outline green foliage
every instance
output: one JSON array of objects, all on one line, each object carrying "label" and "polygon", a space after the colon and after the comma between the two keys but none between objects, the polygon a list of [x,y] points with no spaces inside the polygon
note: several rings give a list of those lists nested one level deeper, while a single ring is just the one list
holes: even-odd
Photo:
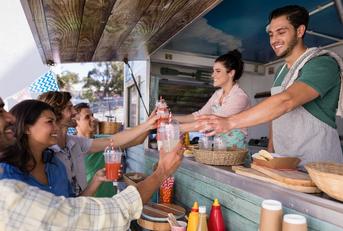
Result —
[{"label": "green foliage", "polygon": [[100,98],[117,95],[122,95],[123,89],[123,82],[124,76],[123,71],[124,67],[122,62],[103,62],[99,63],[95,63],[93,69],[89,71],[86,77],[83,76],[79,78],[78,74],[70,71],[65,71],[57,75],[57,80],[60,90],[72,92],[73,90],[73,85],[79,83],[80,81],[84,82],[83,88],[80,94],[81,98],[87,99],[91,102],[93,102]]},{"label": "green foliage", "polygon": [[89,100],[89,102],[93,102],[97,100],[95,99],[97,99],[93,93],[94,92],[90,89],[86,89],[88,90],[84,90],[82,93],[81,97]]},{"label": "green foliage", "polygon": [[57,77],[57,81],[60,89],[65,91],[69,91],[70,92],[72,88],[72,85],[78,83],[79,81],[79,77],[77,73],[69,72],[71,71],[65,71],[60,74],[59,76],[59,74],[55,77]]},{"label": "green foliage", "polygon": [[[96,92],[98,96],[103,97],[108,96],[112,96],[117,94],[122,96],[123,88],[123,63],[119,62],[103,62],[97,64],[93,69],[89,71],[87,76],[83,79],[85,83],[83,87],[85,91],[91,90],[95,93]],[[88,91],[87,95],[89,96],[85,98],[91,99]]]}]

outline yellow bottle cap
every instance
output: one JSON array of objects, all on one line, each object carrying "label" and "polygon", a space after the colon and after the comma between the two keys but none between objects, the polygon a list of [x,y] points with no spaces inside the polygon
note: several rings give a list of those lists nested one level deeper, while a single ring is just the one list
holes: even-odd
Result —
[{"label": "yellow bottle cap", "polygon": [[217,198],[215,198],[213,204],[213,206],[220,206],[219,202]]},{"label": "yellow bottle cap", "polygon": [[192,208],[192,211],[197,212],[199,207],[198,204],[198,203],[199,202],[195,201]]}]

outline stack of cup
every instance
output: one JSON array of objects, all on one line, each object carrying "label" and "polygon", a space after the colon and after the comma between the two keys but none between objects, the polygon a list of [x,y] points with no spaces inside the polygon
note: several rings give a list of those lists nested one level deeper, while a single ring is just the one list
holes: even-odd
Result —
[{"label": "stack of cup", "polygon": [[287,214],[283,216],[282,231],[295,231],[293,230],[300,231],[307,231],[307,225],[306,218],[303,216],[295,214]]},{"label": "stack of cup", "polygon": [[160,187],[160,203],[168,203],[168,204],[172,203],[173,192],[174,180],[175,182],[174,177],[168,177],[167,179],[163,181]]},{"label": "stack of cup", "polygon": [[274,200],[264,200],[262,203],[260,218],[259,230],[262,231],[281,231],[282,225],[282,206],[281,202]]}]

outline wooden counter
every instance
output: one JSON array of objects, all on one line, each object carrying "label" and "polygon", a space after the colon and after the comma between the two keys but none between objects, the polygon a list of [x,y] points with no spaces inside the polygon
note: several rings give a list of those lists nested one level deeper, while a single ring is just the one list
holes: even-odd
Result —
[{"label": "wooden counter", "polygon": [[[218,198],[222,206],[224,218],[227,226],[230,230],[241,231],[258,230],[260,203],[265,199],[273,199],[281,201],[284,207],[284,213],[296,213],[304,215],[307,219],[309,226],[309,230],[321,230],[325,231],[338,230],[343,230],[343,203],[324,198],[320,195],[312,195],[289,190],[278,186],[235,174],[231,171],[229,167],[218,167],[210,166],[198,163],[191,159],[184,158],[183,163],[175,174],[176,181],[175,192],[175,196],[176,202],[184,205],[190,208],[196,199],[200,205],[206,205],[209,212],[213,198]],[[144,161],[144,169],[146,173],[151,173],[152,165],[157,161],[158,153],[156,150],[146,149],[143,156],[136,152],[134,156],[136,160],[140,158]],[[131,157],[129,157],[128,165],[130,166],[130,161]]]}]

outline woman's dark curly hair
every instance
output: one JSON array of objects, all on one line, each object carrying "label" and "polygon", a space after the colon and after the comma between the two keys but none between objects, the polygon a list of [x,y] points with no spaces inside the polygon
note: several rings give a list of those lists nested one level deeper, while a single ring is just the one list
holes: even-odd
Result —
[{"label": "woman's dark curly hair", "polygon": [[[13,107],[10,111],[16,119],[15,126],[16,143],[3,153],[0,157],[0,162],[4,162],[12,165],[17,167],[22,171],[27,173],[33,170],[37,164],[34,158],[29,145],[28,141],[28,137],[26,131],[28,125],[34,125],[42,113],[47,110],[54,112],[52,107],[46,103],[36,100],[24,100]],[[52,155],[43,161],[50,162]],[[28,166],[29,162],[33,160],[33,165]]]}]

